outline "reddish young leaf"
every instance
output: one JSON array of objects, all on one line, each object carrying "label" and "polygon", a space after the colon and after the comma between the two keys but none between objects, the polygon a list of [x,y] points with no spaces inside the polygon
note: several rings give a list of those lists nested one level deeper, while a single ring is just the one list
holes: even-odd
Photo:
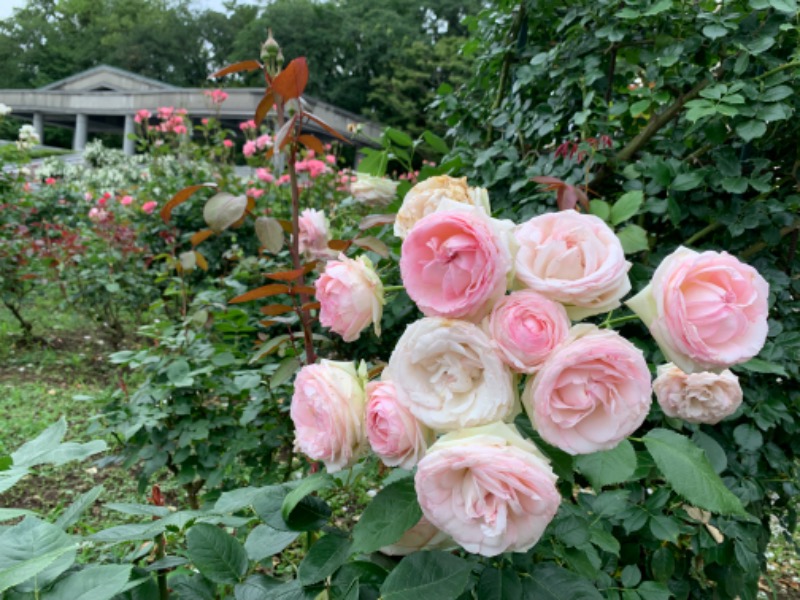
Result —
[{"label": "reddish young leaf", "polygon": [[268,327],[276,323],[276,321],[272,320],[262,320],[264,321],[259,321],[259,325],[260,324],[265,327]]},{"label": "reddish young leaf", "polygon": [[237,72],[246,71],[250,71],[263,68],[262,67],[261,63],[255,60],[248,60],[246,61],[242,61],[228,66],[210,75],[209,78],[216,78]]},{"label": "reddish young leaf", "polygon": [[379,365],[371,369],[368,373],[368,379],[373,379],[380,375],[384,369],[385,369],[386,365]]},{"label": "reddish young leaf", "polygon": [[306,264],[303,268],[288,271],[273,273],[269,273],[265,274],[265,277],[280,281],[295,281],[315,268],[316,262]]},{"label": "reddish young leaf", "polygon": [[197,266],[198,266],[204,271],[208,271],[209,267],[208,263],[205,257],[199,252],[195,251],[194,253]]},{"label": "reddish young leaf", "polygon": [[396,214],[374,214],[366,216],[362,219],[359,225],[359,229],[364,230],[375,227],[394,223],[396,218]]},{"label": "reddish young leaf", "polygon": [[292,306],[280,304],[272,304],[262,307],[259,309],[261,313],[267,316],[274,316],[283,314],[295,310]]},{"label": "reddish young leaf", "polygon": [[315,310],[319,310],[321,306],[321,302],[308,302],[310,303],[306,303],[301,306],[301,310],[306,311]]},{"label": "reddish young leaf", "polygon": [[162,208],[160,212],[160,215],[166,224],[169,220],[173,209],[184,202],[200,189],[205,188],[217,188],[216,184],[212,183],[204,183],[186,187],[175,194]]},{"label": "reddish young leaf", "polygon": [[292,223],[288,220],[282,219],[278,219],[278,221],[282,228],[285,232],[290,234],[293,232],[293,228]]},{"label": "reddish young leaf", "polygon": [[268,285],[259,287],[231,299],[228,303],[240,303],[275,295],[289,293],[289,286],[282,284],[270,284]]},{"label": "reddish young leaf", "polygon": [[321,156],[325,154],[324,146],[320,140],[316,137],[312,135],[308,134],[305,134],[298,136],[297,141],[303,144],[310,150],[314,151],[317,155]]},{"label": "reddish young leaf", "polygon": [[360,238],[353,239],[353,244],[357,246],[374,252],[384,258],[388,258],[389,254],[389,250],[386,244],[378,238],[370,236]]},{"label": "reddish young leaf", "polygon": [[345,138],[337,131],[332,127],[321,119],[317,117],[311,113],[305,112],[307,113],[303,113],[305,117],[319,125],[329,133],[342,141],[349,144],[350,142]]},{"label": "reddish young leaf", "polygon": [[286,100],[297,98],[301,96],[308,82],[309,73],[307,63],[305,57],[300,57],[291,61],[288,66],[279,73],[272,82],[272,90]]},{"label": "reddish young leaf", "polygon": [[214,231],[210,229],[206,229],[198,232],[192,235],[191,239],[191,243],[194,248],[213,235]]},{"label": "reddish young leaf", "polygon": [[341,240],[336,239],[328,241],[328,247],[331,249],[342,252],[346,251],[353,244],[352,240]]},{"label": "reddish young leaf", "polygon": [[290,293],[303,295],[304,294],[310,296],[315,296],[316,292],[315,288],[311,286],[302,286],[297,285],[293,286]]},{"label": "reddish young leaf", "polygon": [[262,98],[257,107],[255,112],[254,121],[257,127],[258,127],[269,112],[275,101],[273,92],[267,92]]}]

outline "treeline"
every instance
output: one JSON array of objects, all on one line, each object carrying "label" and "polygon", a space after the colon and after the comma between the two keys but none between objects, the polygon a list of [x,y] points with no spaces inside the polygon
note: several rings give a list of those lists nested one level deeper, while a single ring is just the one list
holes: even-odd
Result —
[{"label": "treeline", "polygon": [[[31,0],[11,18],[0,22],[0,88],[38,87],[100,64],[108,64],[180,86],[207,86],[207,73],[232,62],[256,57],[270,27],[287,60],[302,55],[308,58],[311,74],[308,93],[340,107],[416,133],[429,125],[424,111],[441,83],[461,81],[469,73],[469,60],[458,51],[468,32],[462,18],[480,11],[481,0],[337,0],[333,1],[276,0],[262,7],[228,1],[225,12],[193,9],[188,0]],[[226,81],[226,85],[259,85],[257,78]]]}]

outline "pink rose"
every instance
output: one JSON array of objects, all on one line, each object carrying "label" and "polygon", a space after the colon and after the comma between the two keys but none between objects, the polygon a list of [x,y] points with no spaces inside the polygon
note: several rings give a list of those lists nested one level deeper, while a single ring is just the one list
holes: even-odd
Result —
[{"label": "pink rose", "polygon": [[765,342],[768,329],[767,323],[769,286],[762,276],[752,267],[743,263],[729,254],[710,251],[700,253],[681,247],[662,261],[648,286],[626,303],[646,324],[665,356],[686,373],[712,370],[717,371],[748,360],[758,354]]},{"label": "pink rose", "polygon": [[146,213],[147,214],[152,214],[156,208],[157,206],[157,202],[153,201],[147,201],[149,202],[145,202],[142,206],[142,211]]},{"label": "pink rose", "polygon": [[444,533],[434,526],[423,516],[418,523],[404,533],[400,540],[389,546],[381,548],[379,552],[392,556],[404,556],[420,550],[449,549],[453,547],[454,543],[451,537]]},{"label": "pink rose", "polygon": [[257,150],[257,146],[256,142],[252,140],[248,140],[243,147],[243,153],[245,157],[250,157],[255,154]]},{"label": "pink rose", "polygon": [[372,450],[382,461],[385,465],[392,467],[398,466],[404,469],[412,469],[424,455],[427,448],[435,439],[432,431],[417,421],[405,407],[398,403],[394,383],[390,381],[375,381],[367,384],[366,432]]},{"label": "pink rose", "polygon": [[742,403],[743,395],[737,376],[727,369],[719,374],[707,372],[686,374],[672,363],[658,366],[657,377],[653,383],[653,390],[665,415],[682,419],[691,423],[702,423],[713,425],[735,412]]},{"label": "pink rose", "polygon": [[518,401],[512,373],[495,353],[490,339],[477,325],[464,321],[434,317],[422,319],[408,326],[396,345],[388,364],[397,390],[398,400],[421,422],[435,431],[450,431],[487,424],[496,421],[513,418],[518,409]]},{"label": "pink rose", "polygon": [[331,238],[328,221],[325,215],[324,211],[312,209],[304,209],[299,216],[299,248],[300,252],[311,258],[328,258],[334,254],[328,247],[328,243]]},{"label": "pink rose", "polygon": [[507,551],[524,552],[535,545],[558,510],[561,498],[555,484],[557,479],[547,460],[532,443],[522,438],[513,427],[500,423],[448,434],[438,440],[419,463],[415,479],[417,495],[424,515],[432,524],[451,537],[467,551],[485,556],[495,556]]},{"label": "pink rose", "polygon": [[631,343],[614,331],[599,329],[593,325],[578,325],[573,327],[567,340],[548,357],[535,377],[528,380],[522,398],[522,402],[536,429],[545,441],[571,454],[585,454],[612,449],[641,425],[649,411],[651,400],[650,374],[642,352]]},{"label": "pink rose", "polygon": [[417,222],[402,244],[400,267],[402,280],[408,294],[426,316],[439,316],[472,320],[480,320],[507,289],[507,275],[511,267],[511,256],[508,248],[495,233],[488,218],[477,212],[447,211],[431,213]]},{"label": "pink rose", "polygon": [[501,359],[515,371],[526,373],[534,373],[556,346],[566,339],[570,326],[570,321],[563,306],[531,290],[522,290],[503,297],[495,306],[488,319],[486,327]]},{"label": "pink rose", "polygon": [[45,179],[45,184],[48,185],[55,185],[57,181],[56,179],[52,177],[49,177]]},{"label": "pink rose", "polygon": [[260,180],[267,183],[271,183],[275,181],[275,178],[269,170],[265,168],[257,168],[256,171],[256,177]]},{"label": "pink rose", "polygon": [[517,228],[515,236],[520,247],[516,257],[516,276],[523,286],[535,290],[551,299],[566,305],[570,317],[575,320],[614,309],[620,305],[619,301],[631,288],[627,273],[631,265],[625,259],[621,243],[611,228],[598,217],[567,210],[534,217]]},{"label": "pink rose", "polygon": [[353,363],[324,360],[318,363],[305,366],[297,374],[291,406],[290,415],[295,427],[295,446],[310,459],[324,461],[328,472],[332,473],[352,465],[359,459],[366,447],[366,439],[364,421],[365,396],[364,383],[365,373],[358,373]]},{"label": "pink rose", "polygon": [[234,146],[234,142],[233,141],[229,139],[225,139],[222,143],[225,148],[231,148]]},{"label": "pink rose", "polygon": [[380,335],[380,322],[382,315],[384,300],[384,288],[369,259],[363,255],[354,260],[341,255],[338,260],[334,260],[327,263],[324,271],[315,283],[316,296],[320,303],[319,319],[321,324],[340,334],[347,343],[358,339],[363,329],[373,324],[376,335]]},{"label": "pink rose", "polygon": [[133,202],[133,198],[128,195],[124,195],[120,200],[120,204],[124,206],[128,206]]}]

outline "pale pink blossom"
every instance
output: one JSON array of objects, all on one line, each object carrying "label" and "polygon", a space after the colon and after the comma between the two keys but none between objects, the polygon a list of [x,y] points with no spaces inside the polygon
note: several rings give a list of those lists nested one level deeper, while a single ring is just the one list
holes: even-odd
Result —
[{"label": "pale pink blossom", "polygon": [[254,199],[257,199],[264,195],[265,191],[265,190],[258,188],[248,188],[246,192],[246,195]]},{"label": "pale pink blossom", "polygon": [[147,214],[152,214],[155,210],[157,206],[157,202],[150,200],[152,201],[145,202],[142,206],[142,211],[146,213]]},{"label": "pale pink blossom", "polygon": [[354,363],[323,360],[318,363],[304,366],[297,374],[290,410],[290,415],[295,427],[295,445],[304,454],[313,460],[322,460],[331,474],[352,465],[360,458],[367,446],[365,427],[365,405],[364,374],[357,372]]},{"label": "pale pink blossom", "polygon": [[393,467],[398,466],[404,469],[412,469],[424,455],[427,448],[435,438],[433,431],[421,424],[398,400],[394,383],[388,380],[367,383],[366,431],[368,440],[373,451],[385,465]]},{"label": "pale pink blossom", "polygon": [[264,134],[258,137],[257,137],[255,141],[256,145],[259,150],[264,150],[272,145],[272,138],[268,134]]},{"label": "pale pink blossom", "polygon": [[613,330],[601,330],[593,325],[576,325],[571,330],[568,339],[552,352],[534,377],[529,379],[522,397],[523,404],[535,428],[545,441],[571,454],[585,454],[612,449],[641,425],[648,413],[651,403],[650,373],[642,351]]},{"label": "pale pink blossom", "polygon": [[84,197],[85,201],[90,202],[93,198],[93,196],[91,192],[85,192]]},{"label": "pale pink blossom", "polygon": [[239,125],[240,130],[244,131],[256,129],[256,125],[254,120],[250,120],[242,122]]},{"label": "pale pink blossom", "polygon": [[233,141],[229,139],[226,139],[222,141],[224,147],[229,149],[234,147],[234,143]]},{"label": "pale pink blossom", "polygon": [[147,122],[152,116],[151,112],[145,109],[141,109],[136,113],[133,120],[137,123]]},{"label": "pale pink blossom", "polygon": [[520,248],[516,256],[516,277],[521,284],[567,306],[569,316],[575,320],[617,308],[621,299],[631,288],[627,273],[631,265],[626,261],[621,243],[612,229],[601,219],[593,215],[577,213],[574,209],[536,216],[516,228],[515,236]]},{"label": "pale pink blossom", "polygon": [[336,156],[331,154],[329,154],[325,156],[325,160],[329,165],[333,165],[336,164]]},{"label": "pale pink blossom", "polygon": [[563,306],[531,290],[521,290],[504,297],[495,305],[486,323],[486,328],[501,358],[509,367],[518,372],[534,373],[549,355],[567,336],[570,326],[570,321]]},{"label": "pale pink blossom", "polygon": [[211,100],[212,104],[221,105],[229,97],[227,93],[221,89],[215,89],[213,90],[207,90],[203,93]]},{"label": "pale pink blossom", "polygon": [[535,445],[521,437],[514,427],[501,423],[446,434],[432,446],[419,464],[415,478],[415,488],[424,516],[436,527],[469,552],[487,556],[496,556],[505,552],[524,552],[536,544],[555,515],[561,502],[561,495],[556,486],[557,479],[548,462]]},{"label": "pale pink blossom", "polygon": [[245,157],[252,157],[256,153],[257,149],[256,142],[252,140],[248,140],[243,147],[243,153]]},{"label": "pale pink blossom", "polygon": [[489,219],[478,213],[447,210],[431,214],[418,220],[403,242],[400,264],[401,277],[407,293],[425,315],[480,320],[507,289],[507,277],[512,265],[510,251],[495,232]]},{"label": "pale pink blossom", "polygon": [[289,183],[291,179],[289,174],[283,174],[276,180],[276,184],[279,185],[283,185]]},{"label": "pale pink blossom", "polygon": [[133,203],[133,198],[129,195],[124,195],[120,200],[120,204],[124,206],[128,206]]},{"label": "pale pink blossom", "polygon": [[260,180],[267,183],[272,183],[275,181],[275,177],[273,175],[268,169],[264,168],[257,168],[256,171],[256,177]]},{"label": "pale pink blossom", "polygon": [[708,251],[700,253],[681,247],[663,260],[653,275],[651,283],[627,303],[648,327],[665,356],[685,372],[716,371],[748,360],[758,354],[766,341],[769,287],[764,278],[753,268],[727,253]]},{"label": "pale pink blossom", "polygon": [[328,243],[331,239],[328,221],[323,211],[312,209],[306,209],[299,215],[299,246],[300,252],[311,258],[327,258],[335,255],[328,247]]},{"label": "pale pink blossom", "polygon": [[738,378],[728,369],[719,374],[708,372],[686,374],[672,363],[658,366],[657,377],[653,383],[653,389],[664,414],[670,417],[679,418],[691,423],[700,423],[713,425],[736,412],[743,399],[743,394]]}]

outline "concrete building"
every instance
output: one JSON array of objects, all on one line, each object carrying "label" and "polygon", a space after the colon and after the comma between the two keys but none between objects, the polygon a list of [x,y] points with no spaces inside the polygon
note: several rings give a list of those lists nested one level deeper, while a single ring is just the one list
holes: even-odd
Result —
[{"label": "concrete building", "polygon": [[[44,145],[44,125],[55,125],[73,129],[73,150],[82,151],[91,132],[114,132],[123,134],[123,147],[126,153],[134,154],[134,142],[126,136],[135,131],[134,114],[142,108],[155,113],[159,107],[169,106],[186,109],[194,120],[214,116],[221,120],[225,126],[238,131],[238,123],[252,118],[263,93],[261,88],[225,88],[229,98],[220,106],[214,105],[204,93],[207,88],[181,88],[110,66],[102,65],[36,89],[0,89],[0,102],[12,107],[14,116],[30,119]],[[372,145],[381,134],[381,127],[359,116],[329,104],[304,96],[304,108],[324,121],[357,146]],[[312,122],[306,129],[327,139],[331,136]],[[354,125],[361,125],[360,133],[354,136],[347,130]]]}]

